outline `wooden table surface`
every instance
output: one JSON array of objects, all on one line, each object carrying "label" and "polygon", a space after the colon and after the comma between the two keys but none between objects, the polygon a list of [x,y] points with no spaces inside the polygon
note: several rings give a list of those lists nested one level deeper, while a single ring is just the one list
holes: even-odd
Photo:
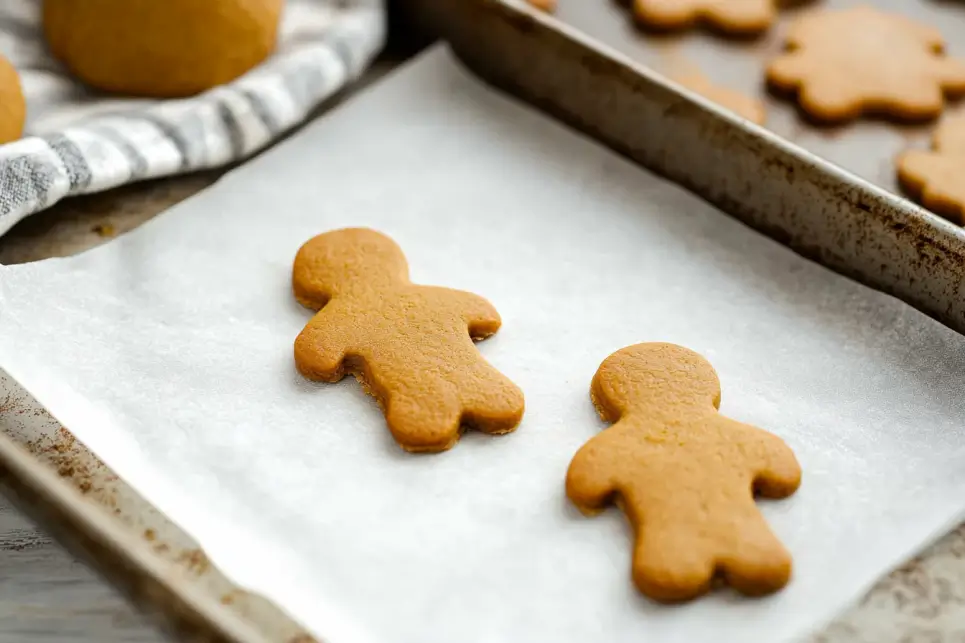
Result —
[{"label": "wooden table surface", "polygon": [[[167,641],[110,586],[0,498],[0,642],[42,643],[68,641],[75,643],[139,643]],[[822,643],[965,643],[965,526],[958,528],[920,556],[880,581],[861,603],[846,612],[816,639]],[[102,243],[133,228],[214,182],[225,170],[219,170],[126,186],[106,193],[67,200],[42,213],[29,217],[0,239],[0,264],[14,264],[73,254]],[[397,52],[376,64],[359,87],[377,79],[396,66],[404,55]]]}]

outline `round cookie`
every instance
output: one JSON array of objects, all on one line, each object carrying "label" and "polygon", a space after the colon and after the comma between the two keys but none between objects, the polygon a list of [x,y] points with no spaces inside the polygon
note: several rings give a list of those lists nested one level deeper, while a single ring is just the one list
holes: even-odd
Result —
[{"label": "round cookie", "polygon": [[93,87],[115,93],[158,98],[189,96],[237,78],[264,60],[274,50],[283,0],[44,0],[43,9],[44,32],[51,50],[78,78]]},{"label": "round cookie", "polygon": [[7,143],[19,139],[22,134],[25,120],[26,108],[25,101],[22,91],[18,74],[8,60],[0,55],[0,144]]}]

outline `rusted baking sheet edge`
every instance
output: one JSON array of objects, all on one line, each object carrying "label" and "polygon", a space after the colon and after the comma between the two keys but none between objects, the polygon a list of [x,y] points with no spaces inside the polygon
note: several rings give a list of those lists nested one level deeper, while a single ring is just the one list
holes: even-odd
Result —
[{"label": "rusted baking sheet edge", "polygon": [[159,559],[144,543],[128,533],[99,507],[85,498],[70,484],[43,465],[5,433],[0,430],[0,489],[20,508],[51,531],[54,536],[72,551],[92,563],[149,614],[162,619],[181,640],[216,643],[264,643],[266,639],[220,606],[216,600],[177,580],[176,572],[171,565]]},{"label": "rusted baking sheet edge", "polygon": [[630,60],[547,15],[500,0],[409,0],[410,8],[418,14],[420,25],[447,40],[458,57],[476,74],[496,86],[522,98],[662,176],[681,184],[726,212],[804,256],[871,287],[891,294],[956,330],[965,334],[965,298],[962,294],[965,271],[965,232],[898,196],[878,188],[805,151],[766,130],[738,119],[702,98],[681,90],[657,73]]},{"label": "rusted baking sheet edge", "polygon": [[148,503],[35,402],[26,391],[0,369],[0,491],[72,551],[83,558],[117,586],[148,615],[179,639],[202,643],[319,643],[277,606],[259,595],[238,588],[210,562],[195,540]]}]

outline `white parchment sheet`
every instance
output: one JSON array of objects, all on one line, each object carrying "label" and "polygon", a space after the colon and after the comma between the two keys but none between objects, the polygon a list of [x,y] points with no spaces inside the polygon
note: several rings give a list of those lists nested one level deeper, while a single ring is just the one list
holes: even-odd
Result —
[{"label": "white parchment sheet", "polygon": [[[688,193],[478,82],[438,47],[277,148],[129,235],[80,256],[0,269],[0,364],[135,488],[196,537],[217,565],[241,584],[267,595],[329,643],[783,642],[805,636],[863,593],[875,579],[961,519],[965,505],[965,339],[897,301],[841,278],[751,231]],[[784,593],[752,602],[724,590],[686,606],[661,608],[636,595],[629,578],[630,533],[618,509],[585,519],[564,499],[564,475],[574,451],[603,428],[588,400],[589,381],[602,359],[618,348],[641,341],[679,342],[709,357],[723,381],[722,413],[779,433],[796,451],[805,473],[801,490],[788,501],[762,503],[763,511],[795,557],[795,577]],[[407,253],[414,281],[471,290],[490,299],[503,315],[503,329],[478,348],[526,392],[527,412],[517,433],[496,438],[469,433],[450,453],[409,456],[393,443],[376,404],[350,378],[337,385],[307,383],[293,369],[292,342],[310,316],[290,295],[291,260],[302,242],[325,230],[362,224],[390,234]]]}]

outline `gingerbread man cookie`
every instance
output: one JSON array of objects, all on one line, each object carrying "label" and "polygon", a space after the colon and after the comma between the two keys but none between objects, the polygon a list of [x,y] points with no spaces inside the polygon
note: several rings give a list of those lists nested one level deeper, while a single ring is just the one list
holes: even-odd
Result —
[{"label": "gingerbread man cookie", "polygon": [[762,102],[725,87],[714,84],[702,74],[693,72],[689,73],[670,76],[674,81],[744,118],[758,125],[763,125],[766,119],[766,111]]},{"label": "gingerbread man cookie", "polygon": [[464,425],[492,435],[510,432],[519,424],[525,408],[522,391],[484,360],[472,342],[496,333],[502,321],[490,302],[472,293],[410,283],[406,259],[395,241],[371,229],[356,228],[331,231],[311,239],[297,252],[293,272],[293,290],[298,302],[318,312],[296,339],[294,352],[297,368],[308,379],[336,383],[347,373],[354,374],[383,407],[389,429],[398,443],[408,451],[441,451],[450,448],[457,440]]},{"label": "gingerbread man cookie", "polygon": [[965,143],[965,114],[943,120],[932,136],[932,151],[911,150],[901,154],[897,161],[898,176],[900,183],[927,208],[960,224],[965,224]]},{"label": "gingerbread man cookie", "polygon": [[798,488],[802,472],[792,451],[781,439],[761,429],[719,415],[720,385],[713,367],[697,353],[673,344],[647,343],[621,349],[604,360],[591,383],[591,397],[602,418],[614,424],[586,443],[573,458],[566,479],[567,496],[585,513],[591,514],[603,509],[612,499],[620,502],[636,532],[631,574],[638,590],[655,600],[669,602],[691,599],[708,590],[717,575],[738,590],[751,596],[776,591],[788,582],[792,567],[790,555],[771,531],[754,503],[754,493],[773,498],[789,497]]},{"label": "gingerbread man cookie", "polygon": [[944,41],[939,31],[901,16],[882,12],[870,7],[860,6],[840,11],[814,11],[799,18],[791,25],[786,36],[786,51],[770,63],[766,73],[768,81],[775,89],[796,93],[801,108],[812,117],[826,121],[844,121],[869,113],[907,120],[929,119],[938,116],[944,107],[944,95],[965,92],[965,62],[944,56]]},{"label": "gingerbread man cookie", "polygon": [[688,28],[698,23],[703,23],[714,29],[731,35],[742,36],[756,35],[768,29],[774,21],[777,13],[774,0],[633,0],[633,13],[636,20],[642,27],[657,30],[678,30]]}]

